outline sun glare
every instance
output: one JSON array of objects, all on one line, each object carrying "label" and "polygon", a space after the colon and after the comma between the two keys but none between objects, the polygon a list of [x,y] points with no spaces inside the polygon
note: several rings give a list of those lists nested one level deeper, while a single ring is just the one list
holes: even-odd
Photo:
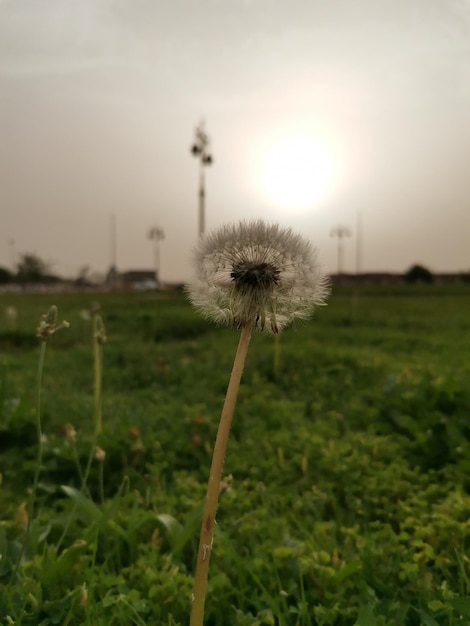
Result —
[{"label": "sun glare", "polygon": [[302,211],[310,209],[332,189],[334,181],[334,160],[333,155],[325,146],[308,136],[300,135],[282,139],[267,149],[265,154],[261,178],[264,193],[275,203],[285,209],[292,211]]}]

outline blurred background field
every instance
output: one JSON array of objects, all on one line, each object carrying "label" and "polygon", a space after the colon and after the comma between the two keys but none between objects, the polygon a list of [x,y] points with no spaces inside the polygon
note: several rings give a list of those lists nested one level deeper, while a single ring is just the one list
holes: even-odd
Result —
[{"label": "blurred background field", "polygon": [[[296,325],[276,339],[258,334],[252,338],[225,464],[227,483],[220,505],[207,602],[207,624],[304,626],[445,625],[470,623],[468,540],[470,525],[470,284],[335,288],[328,305],[317,312],[310,323]],[[235,330],[217,328],[201,319],[179,291],[142,293],[0,294],[0,336],[1,566],[0,622],[9,614],[14,624],[187,624],[200,512],[216,430],[238,336]],[[35,393],[39,339],[34,335],[41,316],[54,303],[71,326],[53,336],[47,348],[42,395],[44,454],[31,551],[15,578],[13,572],[21,531],[19,516],[32,483],[36,456]],[[78,466],[84,467],[93,441],[93,369],[91,324],[87,312],[94,300],[99,302],[107,336],[103,364],[103,430],[98,443],[107,455],[102,464],[94,460],[87,492],[81,494]],[[77,431],[75,443],[66,438],[68,423]]]}]

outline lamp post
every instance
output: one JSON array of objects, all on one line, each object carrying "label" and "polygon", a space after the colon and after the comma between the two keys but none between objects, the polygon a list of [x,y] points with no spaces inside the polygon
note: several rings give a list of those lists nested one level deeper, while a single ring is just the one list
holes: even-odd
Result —
[{"label": "lamp post", "polygon": [[343,238],[351,236],[351,232],[347,227],[343,226],[337,226],[331,230],[330,235],[332,237],[337,237],[338,241],[338,277],[343,273],[343,259],[344,255],[343,242]]},{"label": "lamp post", "polygon": [[161,228],[157,227],[152,227],[147,235],[149,239],[154,242],[154,252],[155,274],[155,281],[157,286],[160,287],[161,283],[160,276],[160,241],[164,240],[165,237],[164,232]]},{"label": "lamp post", "polygon": [[204,121],[203,121],[195,128],[195,139],[191,149],[191,154],[199,159],[199,203],[198,226],[198,233],[200,237],[205,233],[205,187],[204,168],[212,164],[213,160],[209,150],[209,138],[204,127]]}]

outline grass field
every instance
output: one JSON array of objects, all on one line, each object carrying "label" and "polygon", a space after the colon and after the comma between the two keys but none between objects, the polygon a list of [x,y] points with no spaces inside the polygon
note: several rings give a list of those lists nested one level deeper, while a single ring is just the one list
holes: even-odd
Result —
[{"label": "grass field", "polygon": [[[470,624],[470,285],[350,289],[338,289],[310,322],[284,331],[277,344],[271,336],[255,335],[251,343],[225,463],[226,487],[220,500],[205,616],[207,626],[445,626]],[[199,318],[180,293],[110,293],[46,295],[0,294],[0,506],[0,623],[27,626],[70,625],[187,625],[201,511],[217,425],[238,338],[236,330],[217,328]],[[35,333],[41,317],[53,304],[70,324],[47,342],[41,394],[43,453],[33,515],[27,518],[37,461],[37,378],[40,342]],[[94,435],[94,384],[92,327],[84,312],[98,300],[108,339],[103,347],[102,434]],[[18,319],[4,315],[6,307],[16,307]],[[105,460],[93,457],[96,444],[105,452]],[[89,460],[92,468],[85,486],[82,478]]]}]

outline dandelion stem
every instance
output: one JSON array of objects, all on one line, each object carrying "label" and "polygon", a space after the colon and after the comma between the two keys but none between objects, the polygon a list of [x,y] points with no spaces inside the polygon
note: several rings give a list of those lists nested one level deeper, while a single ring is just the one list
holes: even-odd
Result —
[{"label": "dandelion stem", "polygon": [[253,323],[248,323],[242,327],[241,333],[230,379],[228,386],[220,420],[214,448],[202,521],[193,593],[193,598],[190,622],[190,626],[203,626],[205,599],[210,558],[212,547],[216,513],[223,466],[231,425],[234,410],[252,331]]}]

